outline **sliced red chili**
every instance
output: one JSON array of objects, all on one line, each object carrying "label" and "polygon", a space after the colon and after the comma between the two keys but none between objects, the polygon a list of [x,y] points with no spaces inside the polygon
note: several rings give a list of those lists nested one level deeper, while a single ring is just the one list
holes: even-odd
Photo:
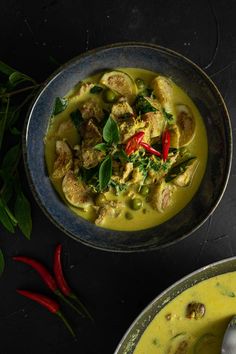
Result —
[{"label": "sliced red chili", "polygon": [[165,131],[162,136],[162,153],[163,161],[167,161],[166,160],[168,156],[170,145],[170,132],[169,130],[165,130]]},{"label": "sliced red chili", "polygon": [[159,157],[161,156],[161,153],[153,148],[148,144],[144,142],[141,141],[140,143],[140,147],[141,146],[147,151],[150,153],[155,155]]},{"label": "sliced red chili", "polygon": [[134,152],[139,148],[140,142],[141,142],[143,138],[145,133],[142,131],[140,131],[132,136],[128,141],[126,145],[125,151],[128,156]]}]

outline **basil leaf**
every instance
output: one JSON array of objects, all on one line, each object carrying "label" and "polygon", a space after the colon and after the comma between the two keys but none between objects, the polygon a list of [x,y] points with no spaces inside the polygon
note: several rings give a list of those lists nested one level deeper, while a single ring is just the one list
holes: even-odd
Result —
[{"label": "basil leaf", "polygon": [[169,124],[173,124],[174,122],[174,118],[172,114],[167,112],[163,107],[163,111],[162,109],[164,117]]},{"label": "basil leaf", "polygon": [[52,113],[54,116],[57,115],[65,110],[68,104],[68,99],[64,98],[56,97],[53,110],[53,113]]},{"label": "basil leaf", "polygon": [[75,127],[78,129],[80,126],[84,121],[82,117],[82,115],[79,109],[77,109],[71,113],[70,116],[71,119]]},{"label": "basil leaf", "polygon": [[11,220],[11,219],[6,211],[5,207],[5,203],[0,198],[0,221],[2,224],[10,233],[14,233],[15,229],[13,224]]},{"label": "basil leaf", "polygon": [[5,266],[5,262],[3,254],[1,248],[0,250],[0,276],[1,276],[4,270]]},{"label": "basil leaf", "polygon": [[107,143],[112,144],[112,143],[117,144],[119,141],[119,131],[117,123],[110,117],[109,117],[103,129],[103,138]]},{"label": "basil leaf", "polygon": [[12,68],[8,65],[1,61],[0,62],[0,72],[8,76],[10,76],[14,71],[15,73],[15,69]]},{"label": "basil leaf", "polygon": [[20,229],[24,235],[27,239],[30,239],[31,232],[32,230],[32,226],[31,211],[30,204],[26,197],[24,195],[22,191],[19,191],[17,195],[16,201],[15,204],[15,215],[18,222],[18,225]]},{"label": "basil leaf", "polygon": [[145,97],[138,95],[135,101],[135,108],[139,116],[140,115],[150,112],[156,112],[157,110],[158,109],[151,105],[151,104]]},{"label": "basil leaf", "polygon": [[104,90],[103,89],[103,88],[99,86],[96,85],[90,89],[90,93],[95,94],[99,93]]},{"label": "basil leaf", "polygon": [[107,150],[108,147],[106,143],[100,143],[96,145],[93,147],[97,150],[102,151],[100,152],[105,152],[106,154]]},{"label": "basil leaf", "polygon": [[33,79],[26,75],[16,71],[14,71],[9,77],[9,82],[12,87],[14,87],[24,82],[31,82],[35,83],[35,81]]},{"label": "basil leaf", "polygon": [[109,156],[105,158],[101,164],[99,170],[99,183],[100,191],[104,190],[107,186],[108,185],[111,178],[112,172],[112,161],[110,156]]},{"label": "basil leaf", "polygon": [[9,110],[9,105],[10,101],[8,98],[7,101],[3,111],[0,116],[1,120],[0,118],[0,150],[1,150],[3,139],[5,131],[6,123],[8,118]]},{"label": "basil leaf", "polygon": [[15,145],[11,148],[8,151],[4,157],[2,164],[1,169],[7,172],[9,172],[13,169],[17,162],[19,157],[20,151],[20,147],[18,143],[17,145]]},{"label": "basil leaf", "polygon": [[122,149],[118,151],[117,151],[113,154],[113,158],[116,160],[120,160],[122,163],[125,162],[129,161],[129,159],[127,155],[123,149]]}]

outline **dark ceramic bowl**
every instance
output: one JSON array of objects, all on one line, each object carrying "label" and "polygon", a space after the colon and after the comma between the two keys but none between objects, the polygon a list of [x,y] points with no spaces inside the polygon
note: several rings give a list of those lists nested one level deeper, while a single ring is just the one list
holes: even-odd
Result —
[{"label": "dark ceramic bowl", "polygon": [[132,354],[134,351],[142,335],[148,326],[157,314],[165,306],[177,296],[185,290],[202,281],[218,275],[230,272],[236,271],[236,256],[231,258],[225,259],[215,263],[213,263],[198,270],[188,275],[175,283],[164,291],[151,302],[136,319],[127,331],[118,346],[114,354]]},{"label": "dark ceramic bowl", "polygon": [[[232,135],[229,117],[223,100],[215,85],[199,67],[184,57],[170,50],[150,44],[134,43],[121,43],[93,50],[79,56],[63,66],[48,79],[36,98],[29,113],[24,136],[24,161],[33,193],[40,206],[51,221],[67,234],[75,239],[93,247],[105,250],[120,251],[124,252],[155,249],[184,238],[198,228],[212,213],[218,204],[224,192],[228,179],[231,165],[232,153]],[[185,90],[195,103],[203,117],[208,135],[209,145],[207,169],[199,189],[190,203],[180,212],[170,220],[156,227],[134,232],[116,231],[100,228],[89,222],[75,215],[61,200],[53,188],[48,176],[44,158],[44,145],[43,141],[55,97],[62,97],[79,81],[99,71],[116,67],[135,67],[147,69],[172,77],[175,82]]]}]

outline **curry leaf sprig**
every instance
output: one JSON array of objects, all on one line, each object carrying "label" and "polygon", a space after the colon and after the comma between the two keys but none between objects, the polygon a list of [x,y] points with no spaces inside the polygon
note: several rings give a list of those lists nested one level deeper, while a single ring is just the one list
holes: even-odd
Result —
[{"label": "curry leaf sprig", "polygon": [[[24,114],[27,106],[33,98],[40,85],[32,78],[12,68],[6,64],[0,61],[0,225],[10,233],[14,233],[18,226],[25,237],[29,239],[31,233],[32,225],[30,204],[25,195],[22,189],[19,170],[19,165],[21,158],[21,131],[23,123],[19,118],[24,118]],[[0,250],[0,274],[3,270],[4,266],[4,257]]]}]

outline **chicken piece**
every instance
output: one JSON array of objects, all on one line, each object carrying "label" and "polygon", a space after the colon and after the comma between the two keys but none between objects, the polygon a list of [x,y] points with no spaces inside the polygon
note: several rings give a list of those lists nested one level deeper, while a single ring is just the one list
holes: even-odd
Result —
[{"label": "chicken piece", "polygon": [[121,176],[119,183],[125,183],[131,174],[133,170],[133,163],[129,162],[125,164],[122,174],[122,178]]},{"label": "chicken piece", "polygon": [[81,154],[82,160],[82,164],[84,168],[89,169],[94,167],[97,166],[100,161],[104,158],[105,154],[105,153],[95,149],[94,147],[89,146],[85,146],[83,142],[82,145]]},{"label": "chicken piece", "polygon": [[97,118],[95,119],[99,122],[103,119],[104,115],[104,114],[103,110],[98,101],[92,98],[90,98],[83,103],[80,108],[81,113],[84,120],[87,120],[91,118]]},{"label": "chicken piece", "polygon": [[100,225],[104,222],[106,217],[116,217],[120,214],[122,205],[122,203],[117,201],[107,201],[103,206],[99,207],[97,212],[98,214],[97,219],[96,217],[95,223],[96,225]]},{"label": "chicken piece", "polygon": [[154,186],[152,193],[152,197],[151,202],[152,207],[160,212],[164,212],[172,203],[172,195],[176,187],[170,184],[168,184],[163,181],[159,184]]},{"label": "chicken piece", "polygon": [[123,100],[123,101],[113,104],[111,111],[112,118],[116,120],[121,117],[124,117],[126,115],[133,115],[134,113],[132,108],[127,101]]},{"label": "chicken piece", "polygon": [[93,83],[85,82],[83,84],[82,82],[79,88],[78,95],[81,96],[89,93],[91,89],[95,86]]},{"label": "chicken piece", "polygon": [[169,127],[170,137],[170,143],[171,147],[175,148],[179,148],[180,133],[179,130],[178,126],[175,124],[174,124]]},{"label": "chicken piece", "polygon": [[85,147],[91,147],[96,145],[97,144],[102,142],[102,136],[97,126],[95,125],[93,120],[91,119],[89,119],[85,127],[84,133],[83,136],[83,143]]},{"label": "chicken piece", "polygon": [[150,139],[158,137],[161,135],[164,128],[165,122],[165,120],[161,111],[159,110],[156,112],[149,112],[142,115],[142,120],[148,125],[150,133]]},{"label": "chicken piece", "polygon": [[167,113],[169,113],[175,116],[175,112],[173,104],[173,88],[171,80],[163,76],[157,76],[152,82],[152,86],[154,90],[154,92],[156,96]]},{"label": "chicken piece", "polygon": [[192,140],[194,136],[195,132],[195,126],[196,126],[194,117],[189,107],[183,104],[178,104],[180,105],[176,105],[176,109],[177,115],[176,123],[178,126],[180,135],[179,140],[179,147],[189,144]]},{"label": "chicken piece", "polygon": [[177,186],[181,187],[185,187],[191,184],[192,180],[197,169],[199,165],[199,161],[197,160],[191,160],[191,164],[187,166],[185,171],[174,179],[173,178],[173,183]]},{"label": "chicken piece", "polygon": [[62,140],[58,140],[57,142],[56,140],[56,151],[57,157],[54,163],[52,177],[54,179],[59,179],[65,176],[65,175],[71,168],[73,164],[73,162],[72,153],[70,148],[66,142]]},{"label": "chicken piece", "polygon": [[71,205],[75,207],[80,208],[87,210],[93,203],[93,201],[89,191],[85,184],[84,185],[83,181],[76,177],[73,171],[69,170],[71,171],[68,171],[63,179],[62,184],[62,188],[64,195],[66,199]]}]

